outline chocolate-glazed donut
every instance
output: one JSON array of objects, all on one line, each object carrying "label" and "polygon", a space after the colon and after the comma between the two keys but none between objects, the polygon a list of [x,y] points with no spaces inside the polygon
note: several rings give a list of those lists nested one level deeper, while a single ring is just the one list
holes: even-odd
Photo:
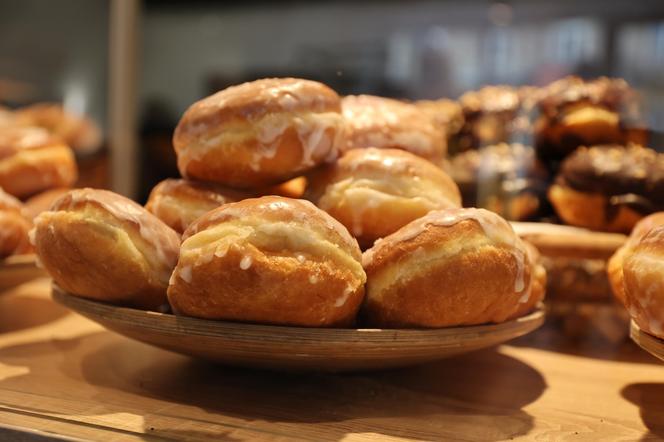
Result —
[{"label": "chocolate-glazed donut", "polygon": [[629,232],[636,222],[644,216],[654,212],[664,210],[664,154],[660,154],[651,149],[635,145],[625,147],[618,145],[606,145],[587,148],[582,146],[563,162],[555,184],[549,189],[549,197],[560,217],[567,223],[601,230]]},{"label": "chocolate-glazed donut", "polygon": [[639,99],[637,93],[622,79],[602,77],[588,82],[574,76],[569,76],[552,83],[540,92],[537,102],[538,117],[534,124],[535,142],[538,154],[544,160],[553,168],[563,159],[578,147],[613,143],[624,144],[631,142],[642,144],[647,143],[647,133],[641,121]]}]

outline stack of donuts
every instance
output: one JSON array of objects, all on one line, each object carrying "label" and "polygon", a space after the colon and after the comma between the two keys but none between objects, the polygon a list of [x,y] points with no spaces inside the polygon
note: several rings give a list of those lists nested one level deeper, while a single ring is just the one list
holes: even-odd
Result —
[{"label": "stack of donuts", "polygon": [[287,78],[260,80],[233,86],[193,104],[184,114],[174,132],[173,141],[182,178],[163,181],[153,189],[145,208],[117,194],[102,190],[79,189],[68,192],[36,218],[30,237],[41,261],[60,287],[77,296],[138,308],[164,310],[197,318],[309,327],[345,327],[361,324],[369,326],[430,328],[502,322],[527,314],[543,299],[546,276],[535,248],[519,238],[506,220],[489,210],[462,207],[461,193],[452,178],[442,169],[452,130],[461,130],[460,109],[452,103],[410,103],[367,95],[342,97],[320,82]]},{"label": "stack of donuts", "polygon": [[[463,94],[458,101],[464,123],[449,140],[450,157],[443,163],[445,169],[460,187],[464,206],[486,207],[513,221],[542,221],[566,224],[602,232],[629,233],[641,219],[664,208],[664,155],[646,146],[649,134],[645,127],[638,94],[623,79],[602,77],[590,80],[569,76],[542,87],[488,86]],[[574,336],[586,332],[590,322],[602,323],[597,330],[615,330],[618,323],[619,333],[601,333],[607,337],[624,335],[624,312],[612,307],[606,259],[571,254],[567,256],[545,256],[543,262],[549,275],[550,310]]]}]

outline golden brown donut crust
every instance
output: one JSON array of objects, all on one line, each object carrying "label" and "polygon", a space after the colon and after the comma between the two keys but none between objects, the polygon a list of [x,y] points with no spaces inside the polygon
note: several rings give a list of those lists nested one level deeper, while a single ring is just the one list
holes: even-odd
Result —
[{"label": "golden brown donut crust", "polygon": [[642,330],[660,338],[664,338],[664,280],[662,276],[664,272],[664,225],[658,225],[647,232],[631,250],[625,252],[623,260],[623,283],[625,304],[630,315]]},{"label": "golden brown donut crust", "polygon": [[173,229],[179,233],[183,233],[192,222],[204,214],[224,204],[249,197],[249,195],[209,183],[198,182],[184,179],[167,179],[157,184],[151,192],[145,207],[148,211],[152,213]]},{"label": "golden brown donut crust", "polygon": [[342,223],[356,238],[363,248],[370,247],[376,239],[389,235],[408,223],[424,215],[432,210],[455,207],[461,207],[461,198],[458,187],[447,174],[430,162],[406,151],[391,149],[368,148],[351,150],[345,153],[339,161],[311,176],[307,197]]},{"label": "golden brown donut crust", "polygon": [[166,303],[166,288],[177,259],[180,242],[179,235],[142,207],[129,199],[108,191],[85,188],[70,191],[55,202],[50,211],[44,212],[35,219],[35,229],[32,236],[40,261],[59,286],[75,295],[112,303],[150,309],[157,309]]},{"label": "golden brown donut crust", "polygon": [[561,184],[554,184],[549,188],[548,196],[557,213],[566,224],[609,232],[629,232],[639,220],[643,218],[643,215],[626,206],[620,206],[615,214],[609,215],[606,210],[609,205],[609,197],[597,193],[581,192]]},{"label": "golden brown donut crust", "polygon": [[212,319],[300,326],[347,326],[353,322],[363,298],[365,275],[360,263],[361,255],[358,245],[341,224],[307,201],[270,196],[227,204],[208,213],[193,223],[185,232],[179,260],[168,290],[169,300],[175,312],[184,315]]},{"label": "golden brown donut crust", "polygon": [[173,142],[178,158],[178,166],[182,175],[188,178],[215,182],[237,188],[258,188],[279,183],[302,174],[327,160],[335,159],[343,141],[345,124],[340,112],[340,97],[332,90],[319,82],[290,78],[257,80],[228,88],[193,104],[184,114],[174,133]]},{"label": "golden brown donut crust", "polygon": [[647,216],[638,222],[634,227],[626,243],[615,252],[608,262],[607,269],[608,278],[613,292],[615,296],[621,303],[627,307],[624,287],[623,268],[625,256],[631,254],[644,236],[650,232],[653,228],[664,225],[664,212],[657,212]]},{"label": "golden brown donut crust", "polygon": [[446,135],[439,125],[434,122],[428,113],[419,108],[414,104],[387,98],[369,95],[349,96],[343,97],[342,102],[343,113],[348,125],[346,150],[371,147],[401,149],[435,162],[441,161],[447,153]]},{"label": "golden brown donut crust", "polygon": [[28,233],[32,226],[30,222],[25,215],[24,208],[20,201],[0,189],[0,259],[16,254],[22,254],[31,252],[32,248],[28,240]]},{"label": "golden brown donut crust", "polygon": [[0,186],[7,192],[19,198],[24,198],[48,189],[58,187],[69,187],[77,180],[77,168],[74,156],[70,148],[57,138],[40,128],[11,126],[4,128],[0,127]]},{"label": "golden brown donut crust", "polygon": [[62,105],[54,103],[40,103],[19,109],[15,112],[16,118],[16,124],[41,127],[47,130],[54,135],[60,138],[71,147],[76,150],[85,151],[91,151],[97,149],[101,143],[101,132],[98,126],[89,118],[66,111]]},{"label": "golden brown donut crust", "polygon": [[33,219],[43,212],[49,210],[52,204],[71,189],[65,188],[56,188],[42,192],[31,197],[25,201],[25,209],[30,219]]},{"label": "golden brown donut crust", "polygon": [[502,322],[527,312],[542,298],[545,282],[544,268],[537,264],[533,249],[520,240],[505,220],[483,209],[448,209],[433,212],[409,224],[393,234],[376,242],[373,248],[364,253],[363,264],[367,274],[367,292],[364,305],[364,315],[371,325],[386,327],[440,327]]}]

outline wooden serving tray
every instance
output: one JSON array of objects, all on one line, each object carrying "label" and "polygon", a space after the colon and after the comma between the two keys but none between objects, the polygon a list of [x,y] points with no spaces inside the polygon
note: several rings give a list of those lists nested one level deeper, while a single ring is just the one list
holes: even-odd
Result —
[{"label": "wooden serving tray", "polygon": [[641,330],[637,324],[632,319],[630,327],[630,336],[633,341],[643,349],[654,356],[664,361],[664,340],[649,334]]},{"label": "wooden serving tray", "polygon": [[4,290],[21,284],[36,278],[47,276],[46,272],[37,266],[37,258],[33,253],[28,255],[21,255],[11,256],[0,262],[0,290]]},{"label": "wooden serving tray", "polygon": [[392,368],[419,364],[496,345],[533,331],[545,321],[542,306],[527,316],[500,324],[458,327],[439,329],[343,329],[273,326],[198,319],[114,306],[73,296],[54,286],[52,295],[54,300],[111,330],[136,340],[179,353],[225,364],[246,367],[293,371],[318,371],[337,372]]},{"label": "wooden serving tray", "polygon": [[596,259],[609,259],[614,252],[626,242],[627,236],[622,234],[591,231],[583,228],[545,223],[525,222],[511,222],[512,226],[517,234],[537,247],[541,254],[545,256],[558,257]]}]

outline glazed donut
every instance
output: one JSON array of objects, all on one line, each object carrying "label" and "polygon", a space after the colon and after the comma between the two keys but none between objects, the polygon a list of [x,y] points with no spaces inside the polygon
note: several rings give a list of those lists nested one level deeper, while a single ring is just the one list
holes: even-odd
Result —
[{"label": "glazed donut", "polygon": [[189,226],[184,235],[178,263],[169,285],[168,295],[171,306],[177,314],[202,318],[299,326],[346,326],[353,322],[363,298],[366,277],[361,265],[361,253],[357,243],[342,225],[308,201],[270,196],[227,204],[208,213]]},{"label": "glazed donut", "polygon": [[631,250],[625,253],[623,260],[623,283],[625,304],[630,315],[640,328],[644,331],[660,338],[664,338],[664,280],[662,276],[664,272],[664,225],[660,225],[649,230]]},{"label": "glazed donut", "polygon": [[250,197],[238,191],[223,188],[213,184],[180,179],[168,179],[159,183],[152,189],[145,207],[148,211],[152,213],[177,232],[183,233],[192,222],[204,214],[224,204]]},{"label": "glazed donut", "polygon": [[613,79],[602,77],[587,82],[575,76],[570,76],[552,83],[543,89],[537,101],[539,116],[534,124],[535,142],[538,155],[548,163],[554,164],[563,159],[578,147],[605,144],[626,144],[630,142],[644,145],[647,141],[647,131],[642,128],[638,97],[634,90],[622,79]]},{"label": "glazed donut", "polygon": [[0,189],[0,260],[11,255],[28,253],[33,250],[28,240],[28,233],[31,227],[31,224],[24,214],[24,208],[21,202],[12,196]]},{"label": "glazed donut", "polygon": [[69,147],[43,129],[30,127],[19,127],[12,126],[0,128],[0,186],[7,192],[19,198],[24,198],[51,188],[71,186],[77,180],[77,169],[73,153]]},{"label": "glazed donut", "polygon": [[627,147],[619,146],[597,146],[589,148],[581,147],[563,161],[556,182],[549,190],[549,198],[559,216],[568,224],[599,230],[621,232],[629,232],[639,219],[650,213],[664,209],[664,155],[640,146],[631,145]]},{"label": "glazed donut", "polygon": [[356,238],[363,248],[371,247],[375,240],[394,232],[401,227],[435,209],[461,207],[461,200],[458,188],[447,174],[433,164],[424,159],[405,151],[394,149],[367,148],[350,150],[337,162],[311,176],[307,196],[311,201],[341,222]]},{"label": "glazed donut", "polygon": [[546,191],[548,187],[549,175],[547,170],[536,156],[533,148],[516,143],[510,144],[503,143],[463,152],[449,159],[444,168],[458,185],[461,192],[464,207],[481,207],[489,209],[510,220],[527,220],[541,214],[546,203]]},{"label": "glazed donut", "polygon": [[27,215],[31,220],[37,217],[41,213],[50,209],[50,208],[54,202],[70,190],[67,188],[56,188],[42,192],[31,197],[25,201],[25,210]]},{"label": "glazed donut", "polygon": [[617,250],[608,262],[607,269],[608,278],[611,284],[612,290],[615,296],[621,303],[627,307],[624,288],[623,267],[625,256],[631,254],[644,236],[650,232],[653,228],[664,225],[664,212],[656,212],[640,220],[635,226],[625,244]]},{"label": "glazed donut", "polygon": [[410,223],[391,235],[380,240],[362,256],[367,278],[366,294],[363,313],[370,325],[381,327],[440,327],[502,322],[524,314],[542,299],[545,285],[545,270],[538,264],[533,248],[525,244],[514,232],[508,223],[497,215],[484,209],[447,209],[432,212]]},{"label": "glazed donut", "polygon": [[81,115],[77,115],[67,111],[59,104],[51,103],[39,103],[17,110],[16,113],[16,122],[20,125],[41,127],[60,138],[74,150],[85,152],[93,151],[100,147],[102,139],[100,129],[93,121],[86,117]]},{"label": "glazed donut", "polygon": [[180,239],[178,234],[141,206],[122,196],[108,191],[85,188],[70,191],[55,202],[49,211],[43,212],[34,220],[35,228],[30,234],[40,260],[57,285],[74,295],[116,304],[149,309],[158,309],[166,304],[166,290],[169,278],[177,261]]},{"label": "glazed donut", "polygon": [[326,161],[335,159],[342,144],[345,126],[340,107],[340,98],[333,90],[318,82],[291,78],[259,80],[228,88],[193,104],[184,114],[174,133],[173,142],[178,158],[178,167],[183,177],[214,182],[232,187],[254,189],[279,183],[302,174]]},{"label": "glazed donut", "polygon": [[435,100],[420,100],[415,102],[415,105],[430,116],[434,123],[437,124],[444,133],[448,141],[460,131],[464,123],[464,118],[461,106],[457,101],[443,98]]},{"label": "glazed donut", "polygon": [[0,128],[15,125],[15,116],[14,112],[10,110],[10,109],[3,106],[0,106]]},{"label": "glazed donut", "polygon": [[343,97],[342,102],[343,114],[347,122],[348,128],[346,150],[369,147],[402,149],[435,162],[442,160],[446,156],[447,148],[445,134],[439,125],[434,122],[429,114],[413,104],[392,99],[368,95],[351,96]]}]

